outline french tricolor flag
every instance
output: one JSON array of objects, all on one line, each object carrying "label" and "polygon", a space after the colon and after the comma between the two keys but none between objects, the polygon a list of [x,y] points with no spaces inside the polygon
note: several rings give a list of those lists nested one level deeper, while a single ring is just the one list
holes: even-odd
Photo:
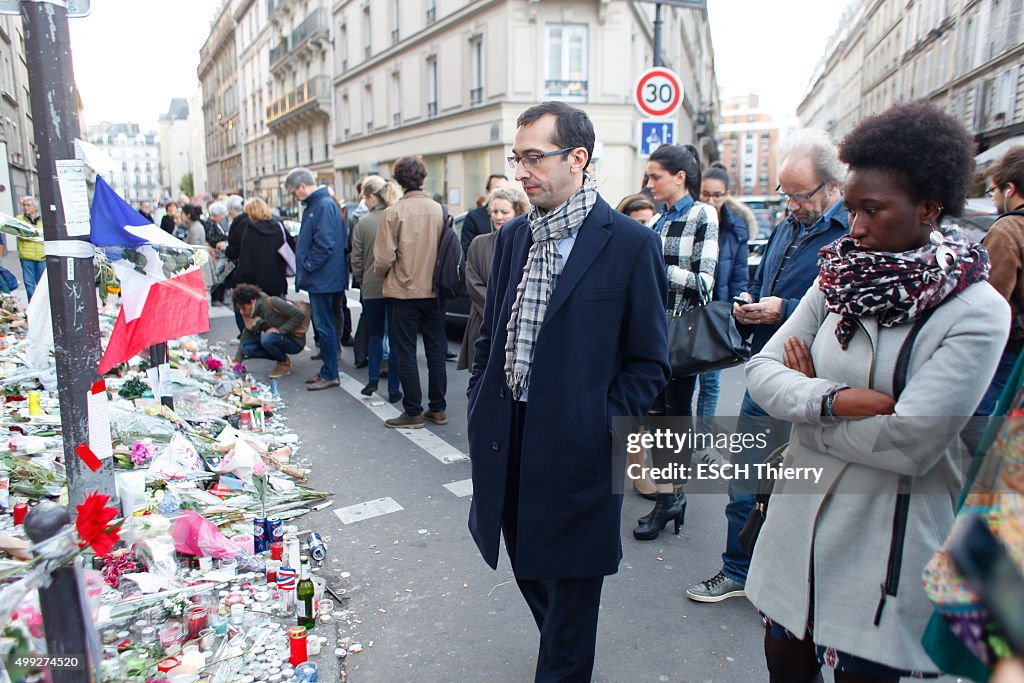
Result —
[{"label": "french tricolor flag", "polygon": [[97,176],[91,214],[90,242],[98,246],[122,246],[134,249],[145,258],[146,264],[140,269],[126,259],[113,260],[112,264],[121,282],[122,306],[98,369],[101,376],[120,363],[127,361],[149,346],[188,335],[208,332],[210,328],[206,287],[200,269],[194,267],[169,277],[164,273],[162,260],[152,245],[188,250],[192,247],[150,223],[121,198],[101,177]]}]

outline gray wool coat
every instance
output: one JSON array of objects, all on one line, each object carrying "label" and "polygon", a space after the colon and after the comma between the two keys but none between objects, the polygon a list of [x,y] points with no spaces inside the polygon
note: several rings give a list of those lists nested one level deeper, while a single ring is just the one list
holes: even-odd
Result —
[{"label": "gray wool coat", "polygon": [[[895,415],[822,424],[821,399],[835,387],[868,387],[892,395],[895,363],[912,323],[889,328],[880,326],[874,316],[862,318],[845,352],[833,334],[840,316],[828,312],[816,280],[790,318],[745,368],[750,396],[772,416],[794,423],[785,465],[823,468],[820,484],[790,480],[777,483],[751,562],[746,588],[747,597],[762,612],[794,634],[805,636],[809,615],[813,615],[813,642],[907,671],[937,671],[920,642],[932,610],[922,586],[922,570],[950,531],[962,479],[959,431],[976,408],[993,374],[1007,337],[1010,318],[1008,303],[986,282],[976,283],[940,305],[920,330],[910,358],[905,389],[896,404]],[[898,483],[903,473],[914,478],[897,594],[888,596],[875,626],[888,567]],[[817,378],[809,378],[783,365],[784,341],[792,336],[809,341]]]}]

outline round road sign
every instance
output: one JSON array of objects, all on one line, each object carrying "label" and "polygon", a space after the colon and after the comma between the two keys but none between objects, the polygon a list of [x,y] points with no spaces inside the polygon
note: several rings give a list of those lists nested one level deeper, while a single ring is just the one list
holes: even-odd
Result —
[{"label": "round road sign", "polygon": [[680,78],[674,71],[664,67],[655,67],[644,72],[638,80],[634,93],[634,102],[640,111],[648,116],[656,118],[667,117],[674,113],[682,103],[683,97],[683,91]]}]

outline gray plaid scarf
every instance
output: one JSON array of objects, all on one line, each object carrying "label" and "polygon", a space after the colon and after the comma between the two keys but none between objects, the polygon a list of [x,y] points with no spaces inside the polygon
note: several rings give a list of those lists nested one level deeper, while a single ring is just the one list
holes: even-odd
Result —
[{"label": "gray plaid scarf", "polygon": [[595,205],[598,197],[596,181],[587,176],[582,187],[560,206],[546,213],[536,206],[530,211],[529,222],[533,240],[517,291],[507,328],[505,372],[508,384],[516,400],[528,389],[537,336],[544,319],[548,303],[564,264],[557,247],[557,241],[575,235]]}]

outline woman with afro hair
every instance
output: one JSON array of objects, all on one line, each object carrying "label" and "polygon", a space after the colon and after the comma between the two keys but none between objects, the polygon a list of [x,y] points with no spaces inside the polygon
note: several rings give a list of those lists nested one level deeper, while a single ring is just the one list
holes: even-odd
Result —
[{"label": "woman with afro hair", "polygon": [[840,158],[849,166],[844,197],[851,232],[822,250],[821,273],[796,310],[745,370],[751,397],[771,415],[794,423],[784,465],[820,474],[818,481],[777,481],[752,560],[745,593],[765,618],[765,655],[772,683],[802,683],[819,680],[822,663],[834,669],[836,683],[895,682],[901,677],[937,677],[938,670],[920,643],[932,609],[921,582],[922,570],[950,530],[961,485],[959,433],[978,404],[993,373],[1009,329],[1009,306],[987,281],[989,262],[984,248],[940,229],[942,217],[962,213],[974,166],[972,138],[957,121],[928,104],[902,104],[862,121],[840,145]]}]

